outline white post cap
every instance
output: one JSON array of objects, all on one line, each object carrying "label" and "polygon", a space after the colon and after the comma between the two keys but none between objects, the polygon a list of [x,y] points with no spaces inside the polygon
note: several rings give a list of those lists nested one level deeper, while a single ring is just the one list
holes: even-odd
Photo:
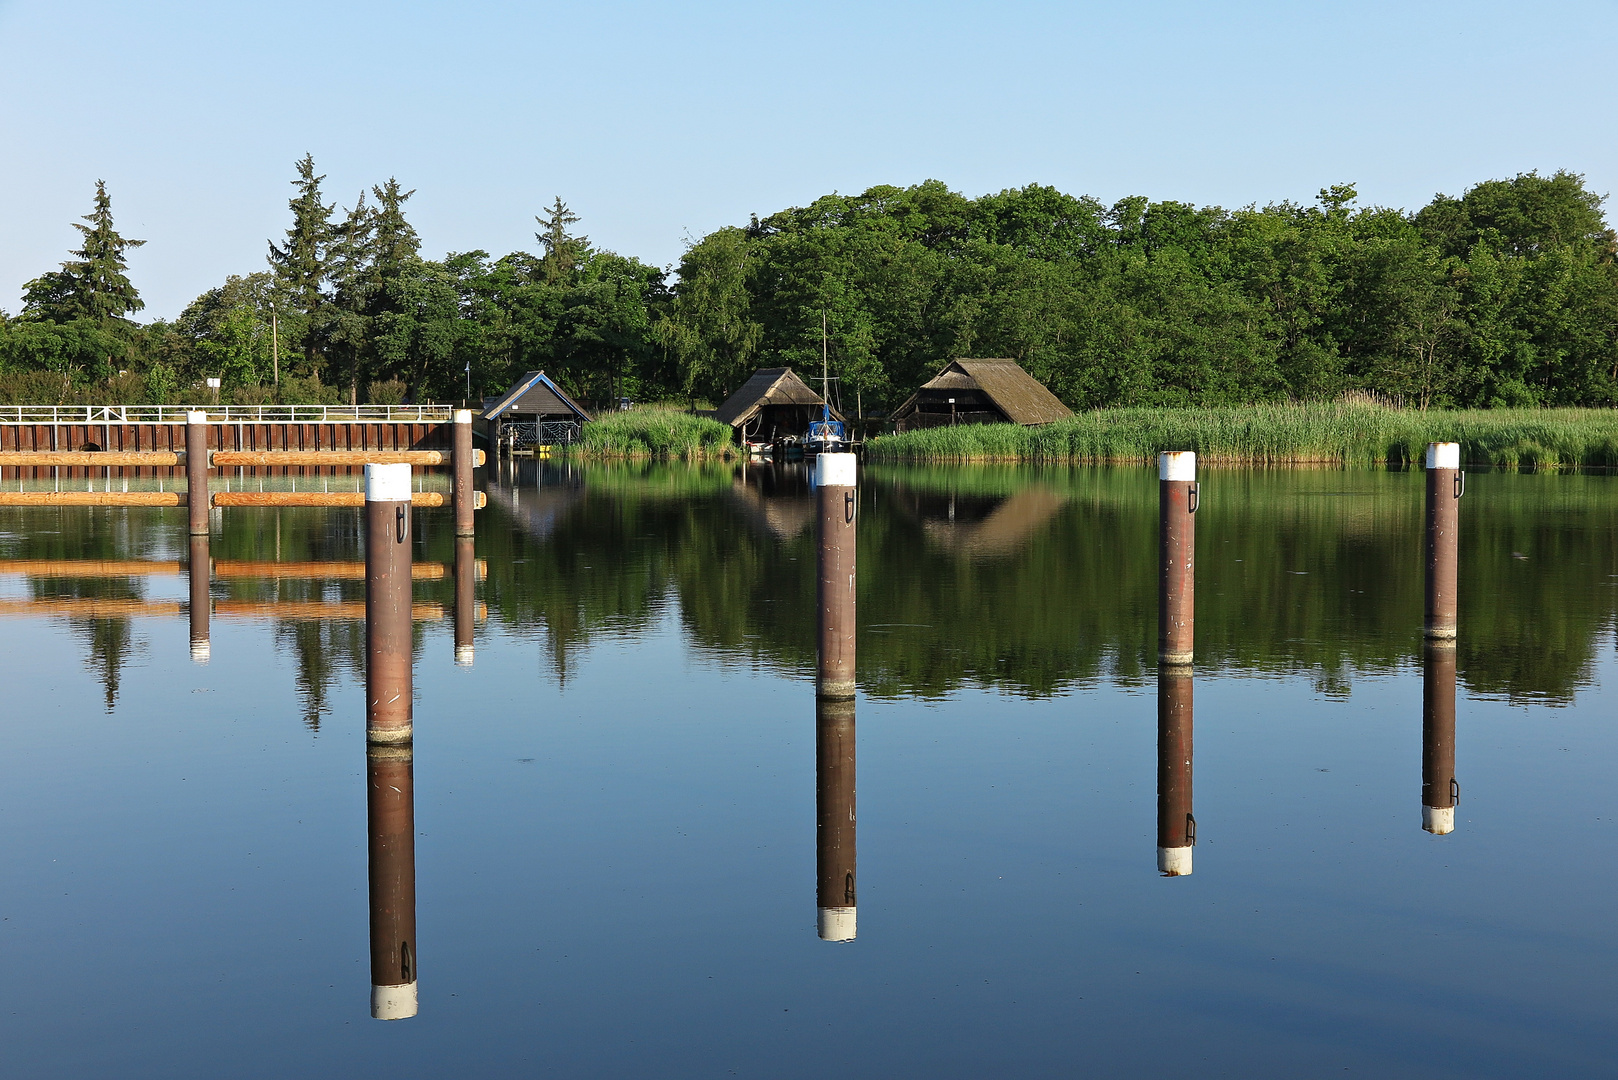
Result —
[{"label": "white post cap", "polygon": [[454,663],[461,667],[472,667],[474,662],[474,646],[468,645],[457,645],[454,651]]},{"label": "white post cap", "polygon": [[857,456],[852,453],[821,453],[816,458],[814,480],[816,487],[829,486],[854,487],[857,483]]},{"label": "white post cap", "polygon": [[1455,811],[1453,807],[1444,808],[1422,807],[1422,826],[1425,831],[1437,835],[1446,835],[1453,832],[1455,826],[1454,821]]},{"label": "white post cap", "polygon": [[195,410],[188,410],[186,413],[186,420],[187,424],[205,424],[207,421],[207,415],[205,411]]},{"label": "white post cap", "polygon": [[1190,451],[1160,452],[1159,459],[1160,481],[1196,481],[1196,453]]},{"label": "white post cap", "polygon": [[856,908],[852,907],[818,908],[818,934],[821,940],[836,942],[854,941],[856,937]]},{"label": "white post cap", "polygon": [[470,409],[458,409],[454,411],[453,422],[457,424],[470,424],[472,421],[472,414]]},{"label": "white post cap", "polygon": [[200,664],[207,664],[210,658],[211,648],[208,640],[190,642],[190,656],[193,661]]},{"label": "white post cap", "polygon": [[1193,854],[1193,847],[1187,846],[1172,848],[1158,847],[1157,853],[1158,870],[1166,876],[1186,876],[1192,874]]},{"label": "white post cap", "polygon": [[1460,469],[1460,445],[1456,443],[1430,443],[1426,452],[1426,469]]},{"label": "white post cap", "polygon": [[371,1014],[374,1019],[385,1020],[405,1019],[417,1015],[418,1007],[417,983],[413,981],[407,985],[384,986],[373,985],[371,996]]},{"label": "white post cap", "polygon": [[368,464],[364,465],[365,487],[365,498],[367,502],[411,501],[411,483],[412,467],[407,463],[396,464]]}]

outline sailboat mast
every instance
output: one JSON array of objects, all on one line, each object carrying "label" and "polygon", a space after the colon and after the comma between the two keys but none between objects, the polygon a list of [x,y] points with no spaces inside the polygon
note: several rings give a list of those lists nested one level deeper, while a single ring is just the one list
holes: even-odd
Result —
[{"label": "sailboat mast", "polygon": [[827,314],[823,307],[822,318],[823,374],[823,419],[829,423],[829,373],[827,323]]}]

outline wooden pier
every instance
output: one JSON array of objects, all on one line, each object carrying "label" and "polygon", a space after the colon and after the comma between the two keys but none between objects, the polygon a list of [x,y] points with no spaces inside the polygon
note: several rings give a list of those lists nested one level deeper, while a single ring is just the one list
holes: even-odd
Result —
[{"label": "wooden pier", "polygon": [[143,451],[184,451],[188,412],[206,414],[206,447],[224,451],[354,451],[452,449],[453,408],[446,406],[187,406],[0,406],[0,453],[23,451],[77,451],[100,452]]}]

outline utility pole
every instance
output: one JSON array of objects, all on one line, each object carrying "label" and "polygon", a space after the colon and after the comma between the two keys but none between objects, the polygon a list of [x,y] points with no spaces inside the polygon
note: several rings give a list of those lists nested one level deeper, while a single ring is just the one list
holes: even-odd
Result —
[{"label": "utility pole", "polygon": [[272,357],[274,385],[278,388],[279,381],[278,366],[278,322],[275,304],[272,298],[270,302],[272,314]]}]

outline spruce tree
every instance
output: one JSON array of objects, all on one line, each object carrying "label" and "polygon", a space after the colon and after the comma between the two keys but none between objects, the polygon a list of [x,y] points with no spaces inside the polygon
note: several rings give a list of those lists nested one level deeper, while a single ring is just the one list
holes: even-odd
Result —
[{"label": "spruce tree", "polygon": [[147,241],[122,238],[115,227],[104,180],[97,180],[93,213],[83,216],[87,224],[72,223],[83,235],[83,247],[70,253],[76,258],[63,263],[60,271],[48,273],[26,284],[25,312],[48,321],[66,322],[85,317],[99,323],[124,322],[124,315],[144,308],[144,303],[126,273],[125,250],[143,245]]},{"label": "spruce tree", "polygon": [[567,277],[589,249],[588,237],[571,235],[568,231],[569,227],[579,222],[579,217],[571,212],[564,202],[557,196],[546,217],[534,218],[544,229],[534,235],[545,251],[541,264],[546,281],[550,283],[559,283]]},{"label": "spruce tree", "polygon": [[286,243],[279,246],[270,241],[268,261],[281,283],[291,294],[307,320],[303,344],[306,363],[311,371],[318,371],[319,346],[327,300],[324,289],[331,271],[330,256],[334,237],[331,216],[336,204],[323,204],[320,187],[325,175],[316,175],[312,155],[308,154],[297,164],[298,178],[292,182],[298,195],[288,202],[294,218],[292,227],[286,230]]},{"label": "spruce tree", "polygon": [[415,229],[409,224],[404,215],[403,204],[415,194],[414,190],[402,191],[398,181],[391,177],[385,184],[371,189],[377,203],[372,219],[373,263],[377,277],[384,280],[397,274],[400,268],[419,257],[420,241]]}]

